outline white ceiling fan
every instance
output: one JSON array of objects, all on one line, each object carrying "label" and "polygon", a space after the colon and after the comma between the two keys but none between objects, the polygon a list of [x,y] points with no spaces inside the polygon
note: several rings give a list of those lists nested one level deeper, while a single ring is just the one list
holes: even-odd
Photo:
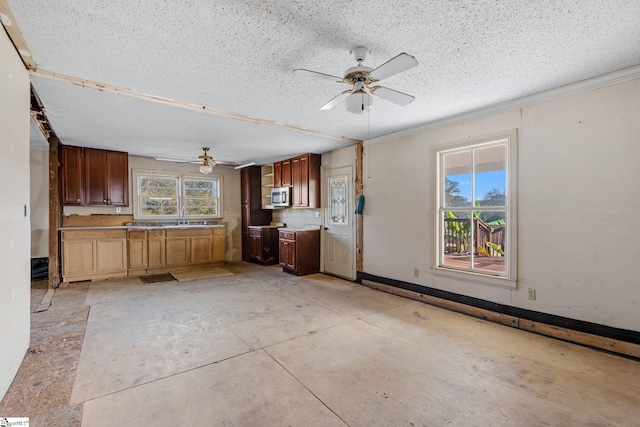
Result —
[{"label": "white ceiling fan", "polygon": [[166,161],[178,163],[189,163],[200,164],[199,171],[204,174],[212,173],[213,167],[217,166],[232,167],[236,169],[241,169],[250,166],[255,165],[255,162],[245,163],[247,164],[238,165],[234,162],[229,161],[215,160],[207,152],[211,149],[208,147],[202,147],[203,153],[202,155],[195,157],[170,156],[156,155],[154,160],[162,161]]},{"label": "white ceiling fan", "polygon": [[365,47],[361,46],[352,49],[351,53],[358,63],[357,67],[352,67],[346,70],[343,78],[305,69],[294,69],[295,74],[350,84],[352,88],[342,92],[320,108],[322,110],[332,109],[344,100],[348,111],[355,114],[360,114],[372,107],[374,95],[401,106],[409,105],[416,97],[378,85],[379,81],[405,71],[418,65],[418,61],[412,56],[403,52],[374,69],[361,65],[370,51]]}]

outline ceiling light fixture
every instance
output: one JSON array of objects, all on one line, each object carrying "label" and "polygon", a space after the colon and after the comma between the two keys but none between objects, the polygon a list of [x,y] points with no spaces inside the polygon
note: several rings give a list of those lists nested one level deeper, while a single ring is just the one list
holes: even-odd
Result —
[{"label": "ceiling light fixture", "polygon": [[373,97],[366,89],[363,82],[355,82],[355,89],[352,93],[348,95],[345,101],[346,108],[348,112],[355,114],[361,114],[373,107]]},{"label": "ceiling light fixture", "polygon": [[209,149],[208,147],[203,147],[204,154],[198,157],[203,160],[203,164],[199,167],[199,171],[204,174],[208,174],[212,172],[213,168],[212,164],[210,163],[213,159],[212,157],[207,154],[207,153]]}]

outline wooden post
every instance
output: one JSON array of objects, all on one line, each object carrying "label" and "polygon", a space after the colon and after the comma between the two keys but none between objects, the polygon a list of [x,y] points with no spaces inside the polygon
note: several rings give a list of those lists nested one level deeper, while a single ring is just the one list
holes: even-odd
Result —
[{"label": "wooden post", "polygon": [[59,192],[60,187],[59,164],[59,140],[56,135],[52,135],[48,138],[49,146],[49,254],[48,275],[49,281],[48,285],[49,289],[57,288],[60,283],[59,264],[60,254],[59,230],[61,223],[61,210]]},{"label": "wooden post", "polygon": [[[356,216],[356,271],[363,271],[363,215],[361,214]],[[356,164],[356,192],[358,195],[363,193],[363,141],[358,141],[356,149],[357,153]]]}]

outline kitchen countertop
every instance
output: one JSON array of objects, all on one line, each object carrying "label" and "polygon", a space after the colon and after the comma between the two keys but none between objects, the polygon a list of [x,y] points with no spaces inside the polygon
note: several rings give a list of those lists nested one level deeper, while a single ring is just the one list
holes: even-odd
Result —
[{"label": "kitchen countertop", "polygon": [[224,228],[227,226],[223,224],[157,224],[157,223],[145,225],[146,224],[138,224],[119,226],[89,226],[81,227],[77,226],[71,227],[63,227],[58,230],[62,231],[79,230],[113,230],[122,229],[126,230],[133,229],[190,229],[213,228]]},{"label": "kitchen countertop", "polygon": [[320,230],[320,226],[316,226],[312,226],[294,227],[282,227],[278,228],[279,231],[292,232],[309,231]]}]

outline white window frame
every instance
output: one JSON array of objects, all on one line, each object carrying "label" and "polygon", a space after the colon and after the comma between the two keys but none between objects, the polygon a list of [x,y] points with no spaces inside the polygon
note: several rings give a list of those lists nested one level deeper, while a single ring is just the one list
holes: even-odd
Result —
[{"label": "white window frame", "polygon": [[[439,146],[433,149],[434,175],[433,180],[435,188],[434,213],[434,250],[432,264],[432,272],[436,275],[481,284],[515,289],[517,285],[517,144],[517,130],[513,129],[496,135],[475,140],[471,142],[467,141]],[[495,143],[505,143],[507,151],[506,160],[506,211],[505,215],[507,228],[506,235],[506,243],[505,272],[500,274],[491,273],[483,270],[455,268],[443,265],[442,259],[444,240],[441,217],[445,198],[443,192],[445,181],[444,171],[442,167],[442,156],[447,153],[497,144]],[[465,210],[474,208],[461,208]]]},{"label": "white window frame", "polygon": [[[133,200],[134,206],[134,220],[168,220],[187,219],[191,220],[210,219],[222,219],[223,215],[223,176],[219,175],[209,175],[205,176],[196,174],[188,174],[174,173],[165,171],[133,170],[133,190],[134,196]],[[177,194],[178,194],[177,215],[142,215],[140,202],[141,198],[139,185],[140,181],[140,177],[146,177],[148,176],[166,178],[177,179],[178,183]],[[218,211],[216,215],[183,216],[183,211],[185,196],[183,183],[185,179],[213,181],[217,181],[217,190],[218,188],[217,201]]]}]

